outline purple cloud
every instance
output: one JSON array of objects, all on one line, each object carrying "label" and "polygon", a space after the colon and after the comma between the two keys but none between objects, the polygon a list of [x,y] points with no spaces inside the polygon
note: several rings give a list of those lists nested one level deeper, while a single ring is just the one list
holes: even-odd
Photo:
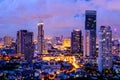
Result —
[{"label": "purple cloud", "polygon": [[[97,26],[99,30],[99,26],[104,25],[109,25],[119,27],[120,25],[119,21],[120,11],[120,0],[115,0],[117,1],[111,0],[28,0],[30,1],[24,0],[3,0],[1,1],[0,2],[0,25],[1,29],[0,32],[2,33],[0,36],[4,36],[5,35],[9,33],[11,35],[12,36],[17,36],[10,33],[10,31],[11,29],[13,33],[16,33],[17,30],[22,29],[27,29],[31,31],[35,32],[35,37],[37,34],[37,23],[42,20],[44,23],[45,24],[44,27],[46,35],[55,35],[55,33],[60,34],[65,34],[69,36],[71,35],[69,34],[74,28],[78,28],[82,30],[84,30],[84,18],[85,10],[91,9],[96,10],[97,10]],[[7,33],[5,32],[6,28],[8,29]],[[57,33],[58,32],[60,33]]]}]

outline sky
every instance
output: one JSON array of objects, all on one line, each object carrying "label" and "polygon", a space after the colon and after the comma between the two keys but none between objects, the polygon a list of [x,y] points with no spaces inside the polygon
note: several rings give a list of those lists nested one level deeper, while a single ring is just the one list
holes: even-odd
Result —
[{"label": "sky", "polygon": [[37,23],[39,22],[43,22],[44,24],[44,28],[45,36],[59,36],[61,35],[66,36],[70,36],[73,29],[79,29],[83,31],[84,33],[85,21],[85,10],[96,10],[97,12],[97,30],[98,32],[101,25],[110,26],[112,27],[112,29],[116,28],[118,34],[120,34],[120,0],[0,0],[0,37],[2,37],[8,35],[14,37],[16,37],[16,34],[18,30],[22,29],[26,29],[29,31],[35,32],[34,33],[35,39],[37,35]]}]

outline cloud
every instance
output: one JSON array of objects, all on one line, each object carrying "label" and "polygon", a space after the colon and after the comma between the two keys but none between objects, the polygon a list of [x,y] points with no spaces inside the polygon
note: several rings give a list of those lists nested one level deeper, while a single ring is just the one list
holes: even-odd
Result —
[{"label": "cloud", "polygon": [[[85,10],[90,9],[97,10],[97,27],[99,27],[101,25],[105,25],[120,26],[120,22],[119,24],[120,19],[118,18],[120,15],[120,9],[119,4],[120,6],[120,0],[28,0],[4,0],[0,1],[0,24],[3,24],[1,25],[0,25],[3,29],[7,27],[9,30],[12,29],[14,33],[15,31],[19,29],[26,29],[33,30],[37,36],[37,34],[36,29],[37,31],[37,25],[36,25],[41,19],[45,24],[45,32],[48,34],[53,34],[59,32],[59,33],[68,34],[71,32],[68,32],[74,28],[84,29],[85,14]],[[9,27],[9,25],[11,26],[15,26],[13,27]],[[18,28],[18,26],[21,26],[21,28]],[[64,31],[68,29],[70,30],[66,31]],[[27,23],[27,27],[26,25]]]}]

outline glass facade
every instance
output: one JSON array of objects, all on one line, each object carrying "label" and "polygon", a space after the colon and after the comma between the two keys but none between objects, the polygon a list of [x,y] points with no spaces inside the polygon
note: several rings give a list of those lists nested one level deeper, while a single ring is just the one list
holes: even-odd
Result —
[{"label": "glass facade", "polygon": [[[85,14],[85,56],[94,57],[98,56],[96,54],[96,11],[92,10],[87,10]],[[88,38],[89,38],[89,39],[88,40]]]}]

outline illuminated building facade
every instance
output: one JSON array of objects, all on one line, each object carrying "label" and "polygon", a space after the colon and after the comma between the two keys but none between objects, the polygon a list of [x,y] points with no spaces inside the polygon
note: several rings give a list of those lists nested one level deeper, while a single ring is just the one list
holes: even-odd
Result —
[{"label": "illuminated building facade", "polygon": [[64,38],[63,40],[62,47],[64,50],[68,50],[70,48],[71,44],[71,40],[68,36],[68,38]]},{"label": "illuminated building facade", "polygon": [[38,44],[37,42],[38,48],[37,46],[38,50],[38,54],[43,54],[44,48],[44,36],[43,23],[38,23]]},{"label": "illuminated building facade", "polygon": [[80,53],[81,57],[83,55],[82,42],[82,32],[80,30],[76,29],[72,31],[74,32],[71,33],[71,52],[74,53]]},{"label": "illuminated building facade", "polygon": [[31,61],[34,54],[34,50],[33,37],[33,32],[29,32],[26,30],[21,30],[17,32],[17,53],[21,53],[25,55],[24,56],[27,61]]},{"label": "illuminated building facade", "polygon": [[96,11],[92,10],[87,10],[85,14],[85,54],[84,52],[85,56],[91,57],[91,58],[96,56]]},{"label": "illuminated building facade", "polygon": [[11,46],[12,42],[12,38],[9,36],[5,36],[4,39],[4,46]]},{"label": "illuminated building facade", "polygon": [[99,39],[99,48],[98,61],[98,69],[101,73],[102,71],[102,70],[107,68],[108,69],[112,68],[112,32],[111,27],[109,27],[101,26],[100,30]]}]

